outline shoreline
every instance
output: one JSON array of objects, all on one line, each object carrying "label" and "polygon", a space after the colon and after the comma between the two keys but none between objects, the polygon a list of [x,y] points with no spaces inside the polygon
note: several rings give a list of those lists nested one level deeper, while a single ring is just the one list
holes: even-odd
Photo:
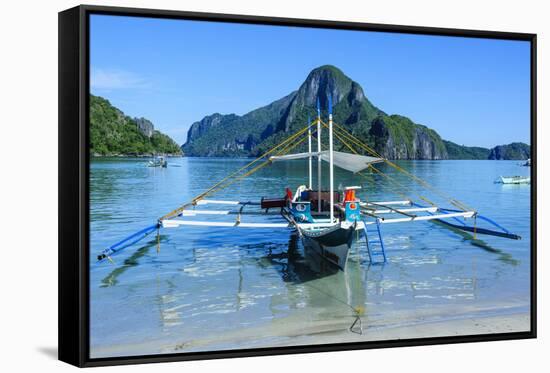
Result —
[{"label": "shoreline", "polygon": [[172,342],[156,340],[133,344],[114,345],[101,347],[92,347],[91,358],[126,356],[146,354],[160,354],[215,351],[255,348],[272,348],[292,346],[322,345],[327,344],[406,340],[411,339],[479,335],[530,331],[530,312],[522,311],[509,314],[471,317],[465,316],[459,316],[453,319],[424,321],[403,325],[373,326],[369,328],[363,320],[363,334],[350,332],[349,328],[353,322],[353,318],[348,317],[337,321],[323,321],[306,328],[297,326],[291,329],[286,325],[275,322],[265,326],[249,328],[244,328],[235,332],[223,333],[190,341]]},{"label": "shoreline", "polygon": [[[399,161],[425,161],[429,162],[440,161],[510,161],[518,162],[526,161],[526,159],[387,159],[392,162]],[[252,156],[187,156],[183,154],[164,154],[164,156],[171,158],[190,158],[213,159],[255,159],[258,157]],[[107,155],[95,154],[90,154],[91,159],[98,158],[98,159],[105,158],[152,158],[158,155],[152,154],[111,154]]]},{"label": "shoreline", "polygon": [[[130,155],[126,154],[112,154],[108,155],[94,154],[90,154],[91,159],[96,158],[152,158],[158,156],[158,153],[157,155],[153,154],[134,154]],[[182,158],[185,156],[181,154],[164,154],[164,156],[172,158]]]}]

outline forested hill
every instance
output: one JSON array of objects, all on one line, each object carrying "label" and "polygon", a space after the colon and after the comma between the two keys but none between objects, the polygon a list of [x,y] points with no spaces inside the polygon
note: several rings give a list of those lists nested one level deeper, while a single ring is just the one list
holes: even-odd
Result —
[{"label": "forested hill", "polygon": [[465,160],[476,159],[489,159],[490,149],[482,147],[471,147],[457,144],[450,141],[443,141],[446,147],[449,159],[461,159]]},{"label": "forested hill", "polygon": [[242,116],[233,115],[212,114],[193,124],[188,131],[187,142],[181,147],[186,155],[201,156],[257,156],[279,142],[287,136],[305,125],[309,114],[313,119],[316,114],[316,104],[318,97],[322,108],[326,111],[328,95],[333,96],[334,108],[334,121],[344,126],[356,136],[370,145],[387,158],[398,159],[447,159],[447,153],[442,140],[436,132],[405,117],[397,115],[388,115],[371,103],[365,95],[361,86],[332,65],[325,65],[311,71],[305,80],[297,90],[270,104],[252,111]]},{"label": "forested hill", "polygon": [[524,143],[519,142],[515,142],[507,145],[499,145],[490,150],[489,159],[494,159],[498,160],[503,159],[519,159],[523,160],[531,158],[530,146]]},{"label": "forested hill", "polygon": [[[192,124],[189,130],[186,143],[182,145],[182,149],[187,156],[257,156],[306,124],[309,115],[313,119],[316,115],[316,100],[320,99],[322,108],[326,109],[329,95],[334,99],[334,120],[385,157],[391,159],[489,159],[492,149],[464,146],[443,140],[437,132],[404,116],[398,115],[388,115],[369,101],[360,85],[348,77],[335,66],[325,65],[311,71],[297,90],[278,100],[241,116],[233,114],[224,115],[217,113],[205,117],[201,120]],[[507,159],[511,156],[523,156],[524,153],[510,151],[495,153],[495,159]],[[304,151],[306,147],[302,146],[294,151]]]},{"label": "forested hill", "polygon": [[131,156],[162,154],[178,155],[182,153],[178,144],[168,136],[155,129],[153,124],[148,120],[144,118],[131,118],[115,107],[111,105],[109,101],[99,96],[90,95],[90,140],[91,154],[95,156],[112,156],[116,155]]},{"label": "forested hill", "polygon": [[449,141],[444,141],[448,153],[449,159],[466,159],[489,160],[525,160],[531,158],[530,150],[530,146],[527,144],[519,142],[503,145],[499,145],[493,148],[473,147],[459,145]]}]

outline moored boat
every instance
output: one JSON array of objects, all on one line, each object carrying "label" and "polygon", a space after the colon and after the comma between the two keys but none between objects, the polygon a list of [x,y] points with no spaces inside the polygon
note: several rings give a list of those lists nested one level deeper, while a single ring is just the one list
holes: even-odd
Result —
[{"label": "moored boat", "polygon": [[500,176],[498,180],[496,181],[497,183],[506,184],[530,184],[531,181],[529,176]]},{"label": "moored boat", "polygon": [[147,164],[148,167],[157,167],[166,168],[167,166],[167,161],[165,157],[165,156],[160,155],[162,156],[157,156],[152,160],[150,160]]},{"label": "moored boat", "polygon": [[361,219],[359,199],[355,198],[355,190],[360,187],[348,187],[342,198],[338,192],[334,193],[333,199],[334,215],[332,223],[330,217],[330,199],[326,191],[319,192],[300,185],[293,199],[289,197],[284,203],[282,214],[290,224],[295,226],[304,246],[312,249],[316,253],[341,269],[345,268],[349,251],[358,236],[354,233],[362,230],[364,226]]},{"label": "moored boat", "polygon": [[304,230],[302,233],[302,239],[304,246],[311,248],[320,256],[324,258],[341,269],[345,268],[350,250],[354,242],[356,225],[344,222],[340,222],[332,227],[324,229],[316,229]]}]

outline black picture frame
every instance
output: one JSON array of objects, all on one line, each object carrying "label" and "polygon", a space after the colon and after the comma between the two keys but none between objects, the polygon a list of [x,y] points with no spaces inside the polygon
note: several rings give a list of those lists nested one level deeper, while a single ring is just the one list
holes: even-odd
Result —
[{"label": "black picture frame", "polygon": [[[536,217],[537,213],[536,198],[537,153],[536,138],[536,49],[537,38],[536,34],[393,25],[302,19],[266,17],[162,10],[82,5],[59,13],[59,195],[59,334],[59,360],[81,367],[225,358],[379,348],[535,338],[537,329],[536,266]],[[90,90],[89,73],[89,17],[93,14],[106,14],[111,15],[255,24],[400,33],[528,41],[531,46],[531,181],[531,331],[523,332],[398,340],[291,347],[263,348],[241,350],[183,353],[89,359],[89,189],[89,94]]]}]

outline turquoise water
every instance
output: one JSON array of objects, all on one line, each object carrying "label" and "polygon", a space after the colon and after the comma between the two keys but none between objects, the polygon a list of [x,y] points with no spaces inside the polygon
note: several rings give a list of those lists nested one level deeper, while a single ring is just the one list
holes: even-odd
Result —
[{"label": "turquoise water", "polygon": [[[509,314],[529,311],[530,225],[530,185],[495,185],[494,180],[501,175],[528,175],[530,168],[519,166],[517,161],[401,161],[399,165],[523,237],[518,241],[486,236],[472,237],[429,222],[383,225],[388,264],[370,266],[363,242],[354,247],[345,272],[330,270],[323,261],[305,251],[286,230],[179,228],[161,230],[159,253],[154,234],[113,258],[115,263],[94,264],[99,251],[124,237],[155,222],[157,218],[177,207],[250,160],[242,159],[173,158],[166,169],[147,168],[143,159],[95,159],[91,165],[91,232],[90,331],[91,357],[112,356],[275,346],[305,343],[325,343],[331,335],[352,336],[348,329],[355,319],[354,308],[364,310],[361,319],[365,333],[395,326],[472,317]],[[235,200],[258,200],[263,196],[282,196],[285,188],[307,183],[307,162],[275,163],[213,198]],[[427,190],[382,164],[381,169],[392,177],[393,181],[376,174],[355,175],[338,169],[334,174],[338,184],[363,186],[358,197],[373,200],[403,199],[405,195],[417,199],[419,194],[439,204],[453,208],[443,197]]]}]

